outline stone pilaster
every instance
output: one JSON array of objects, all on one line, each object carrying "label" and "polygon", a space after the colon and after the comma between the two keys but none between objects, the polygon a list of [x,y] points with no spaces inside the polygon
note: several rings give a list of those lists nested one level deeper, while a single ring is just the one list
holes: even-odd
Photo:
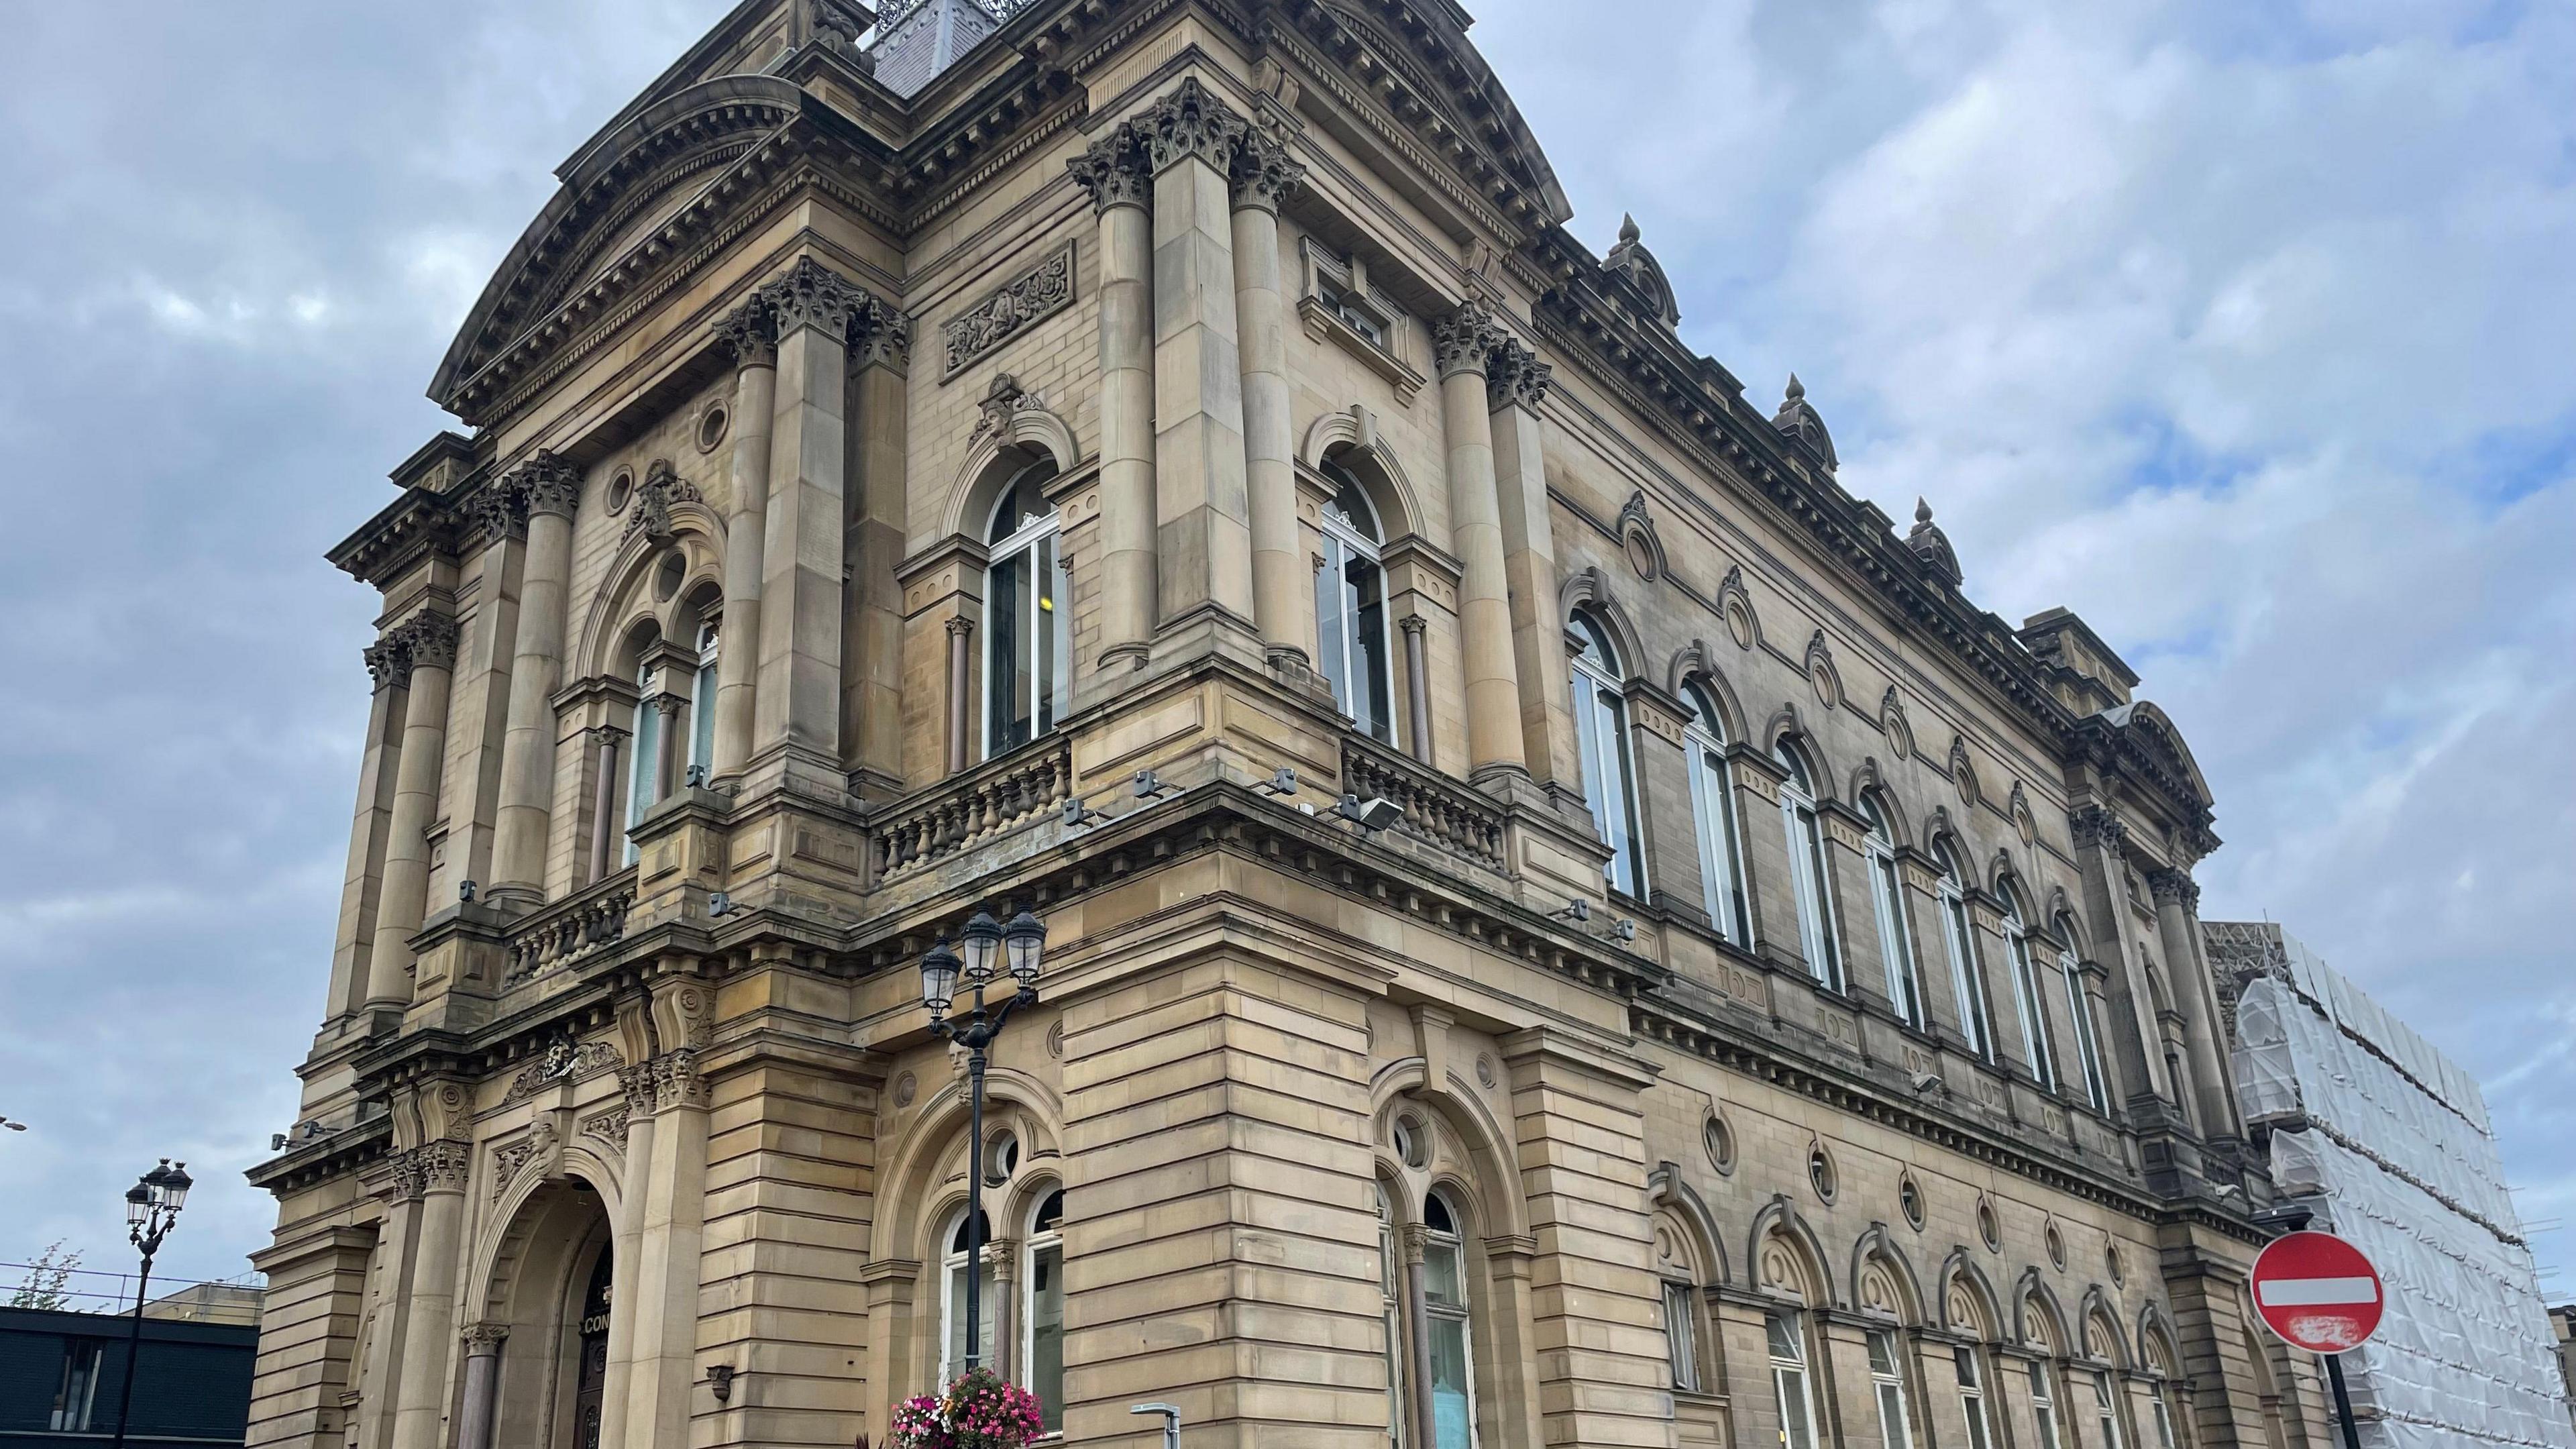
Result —
[{"label": "stone pilaster", "polygon": [[1525,777],[1527,768],[1491,416],[1487,396],[1490,358],[1507,340],[1486,304],[1472,299],[1433,326],[1434,349],[1440,375],[1454,549],[1464,566],[1459,601],[1465,667],[1470,776],[1479,780],[1498,771]]},{"label": "stone pilaster", "polygon": [[699,1063],[713,1009],[712,989],[695,982],[680,982],[656,990],[652,1003],[654,1038],[667,1048],[647,1063],[653,1096],[651,1161],[640,1181],[643,1200],[636,1247],[637,1265],[633,1309],[633,1364],[627,1385],[625,1435],[629,1449],[687,1449],[698,1330],[702,1246],[707,1182],[709,1089]]},{"label": "stone pilaster", "polygon": [[357,1388],[356,1349],[366,1308],[369,1263],[378,1235],[367,1227],[331,1226],[312,1231],[281,1232],[276,1244],[252,1257],[253,1266],[268,1279],[260,1317],[261,1349],[252,1384],[245,1443],[268,1449],[341,1449],[350,1442],[342,1396]]},{"label": "stone pilaster", "polygon": [[1544,467],[1540,410],[1552,382],[1552,369],[1515,340],[1497,349],[1486,381],[1503,555],[1525,760],[1535,780],[1569,805],[1581,796],[1564,620],[1558,612],[1558,576]]},{"label": "stone pilaster", "polygon": [[732,355],[736,369],[724,577],[724,643],[720,652],[711,776],[720,787],[730,787],[750,757],[755,727],[760,651],[765,532],[776,403],[778,349],[765,304],[755,297],[725,316],[717,326],[718,341]]},{"label": "stone pilaster", "polygon": [[1141,666],[1149,652],[1159,598],[1154,523],[1157,514],[1154,315],[1152,291],[1153,241],[1150,213],[1151,172],[1136,128],[1122,121],[1068,166],[1094,200],[1098,223],[1100,400],[1100,644],[1097,668],[1114,676]]},{"label": "stone pilaster", "polygon": [[1317,627],[1313,581],[1299,522],[1290,385],[1287,373],[1288,311],[1283,288],[1278,216],[1280,205],[1302,185],[1304,167],[1289,158],[1284,142],[1257,129],[1247,133],[1230,170],[1236,307],[1241,336],[1242,391],[1255,610],[1264,648],[1273,668],[1297,677],[1311,667]]},{"label": "stone pilaster", "polygon": [[388,641],[368,646],[363,656],[374,685],[364,745],[325,1015],[334,1022],[363,1010],[371,987],[370,972],[395,795],[401,737],[406,724],[407,669],[395,643]]},{"label": "stone pilaster", "polygon": [[1636,1065],[1543,1027],[1505,1037],[1501,1044],[1509,1079],[1520,1182],[1532,1237],[1532,1345],[1539,1365],[1542,1441],[1551,1445],[1670,1445],[1674,1442],[1658,1280],[1652,1268],[1641,1094],[1652,1079]]},{"label": "stone pilaster", "polygon": [[764,521],[762,597],[751,769],[760,787],[794,778],[803,792],[837,800],[843,790],[840,737],[847,472],[846,406],[848,371],[847,340],[853,316],[870,298],[855,284],[809,257],[800,257],[784,276],[762,287],[759,298],[776,325],[778,356],[768,505]]},{"label": "stone pilaster", "polygon": [[1379,1449],[1387,1409],[1363,998],[1353,989],[1264,962],[1223,953],[1121,979],[1065,1004],[1065,1020],[1068,1439],[1085,1444],[1151,1446],[1154,1428],[1127,1413],[1131,1404],[1155,1399],[1179,1404],[1196,1443],[1244,1448],[1281,1443]]},{"label": "stone pilaster", "polygon": [[[456,1301],[471,1151],[466,1141],[440,1136],[405,1151],[394,1169],[402,1193],[416,1201],[416,1247],[398,1310],[404,1320],[406,1345],[399,1363],[391,1449],[445,1449]],[[465,1087],[443,1082],[422,1090],[422,1098],[442,1098],[436,1113],[449,1129],[463,1131]]]},{"label": "stone pilaster", "polygon": [[488,900],[504,909],[529,909],[542,903],[559,737],[553,698],[561,682],[568,613],[567,587],[571,568],[573,521],[582,485],[576,469],[542,449],[492,486],[509,490],[526,511],[527,547],[520,587],[515,649],[510,674],[507,723],[501,754],[495,848]]},{"label": "stone pilaster", "polygon": [[1192,77],[1134,120],[1153,172],[1153,278],[1156,543],[1160,612],[1156,653],[1193,658],[1214,650],[1257,660],[1243,393],[1229,177],[1249,123]]},{"label": "stone pilaster", "polygon": [[400,1009],[410,1001],[413,954],[409,941],[424,921],[431,864],[427,829],[438,816],[451,681],[459,642],[457,623],[448,615],[422,611],[401,625],[388,638],[398,673],[407,683],[405,721],[386,847],[383,883],[365,1004],[367,1010]]},{"label": "stone pilaster", "polygon": [[910,319],[880,299],[870,297],[854,312],[851,339],[856,407],[856,463],[844,548],[850,577],[844,645],[842,737],[843,765],[872,798],[885,799],[902,791],[904,597],[898,575],[905,555],[907,374],[912,334]]},{"label": "stone pilaster", "polygon": [[2200,892],[2187,869],[2167,869],[2150,872],[2148,878],[2175,1003],[2187,1016],[2186,1031],[2197,1098],[2195,1108],[2205,1138],[2229,1138],[2243,1136],[2228,1071],[2214,984],[2201,953],[2197,908]]}]

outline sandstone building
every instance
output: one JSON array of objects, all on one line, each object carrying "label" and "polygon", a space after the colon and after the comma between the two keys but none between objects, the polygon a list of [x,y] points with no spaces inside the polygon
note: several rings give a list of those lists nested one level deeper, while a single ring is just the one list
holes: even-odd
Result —
[{"label": "sandstone building", "polygon": [[[291,1145],[254,1175],[280,1201],[250,1442],[379,1449],[850,1444],[963,1360],[962,1285],[980,1275],[990,1357],[1037,1390],[1068,1442],[1148,1443],[1138,1401],[1179,1404],[1195,1446],[1926,1446],[2142,1449],[2322,1443],[2317,1383],[2252,1327],[2243,1285],[2272,1189],[2243,1146],[2189,872],[2215,845],[2210,797],[2179,734],[2109,647],[2064,610],[2012,627],[1975,606],[1928,508],[1901,529],[1836,484],[1833,439],[1794,379],[1775,411],[1679,340],[1673,290],[1632,224],[1604,257],[1577,239],[1550,164],[1448,0],[907,0],[879,18],[850,0],[746,0],[579,152],[460,330],[431,390],[461,421],[395,470],[399,494],[331,555],[381,602],[342,916]],[[991,1247],[967,1264],[964,1083],[920,1002],[919,958],[987,905],[1044,918],[1042,999],[999,1043],[981,1177]]]}]

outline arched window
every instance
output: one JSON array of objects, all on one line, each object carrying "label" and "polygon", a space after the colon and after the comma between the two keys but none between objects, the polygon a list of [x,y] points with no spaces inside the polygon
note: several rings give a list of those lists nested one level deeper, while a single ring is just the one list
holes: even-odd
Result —
[{"label": "arched window", "polygon": [[[965,1309],[968,1237],[966,1212],[959,1210],[945,1239],[941,1348],[938,1383],[944,1386],[964,1371],[967,1352]],[[980,1229],[976,1240],[987,1250],[977,1270],[979,1309],[976,1353],[979,1364],[992,1366],[995,1341],[995,1277],[989,1251],[992,1240],[989,1219],[978,1213]]]},{"label": "arched window", "polygon": [[1054,461],[1030,463],[1004,487],[988,528],[989,558],[985,599],[985,752],[988,759],[1025,745],[1050,731],[1070,709],[1071,620],[1057,514],[1043,487],[1058,474]]},{"label": "arched window", "polygon": [[2083,984],[2083,970],[2075,948],[2079,939],[2072,916],[2062,911],[2055,924],[2060,945],[2059,966],[2064,976],[2082,1080],[2090,1104],[2096,1112],[2108,1113],[2110,1100],[2107,1079],[2093,1010]]},{"label": "arched window", "polygon": [[1862,792],[1858,807],[1870,826],[1865,845],[1872,885],[1872,895],[1890,1002],[1902,1020],[1919,1030],[1929,1026],[1898,868],[1890,815],[1876,790]]},{"label": "arched window", "polygon": [[1325,564],[1315,575],[1318,633],[1318,667],[1330,682],[1337,704],[1359,729],[1389,744],[1394,744],[1392,651],[1387,590],[1380,549],[1385,538],[1375,510],[1355,478],[1337,463],[1327,461],[1319,471],[1339,488],[1335,498],[1322,510],[1321,527]]},{"label": "arched window", "polygon": [[1990,1005],[1965,895],[1964,877],[1948,838],[1935,839],[1932,850],[1940,873],[1938,892],[1960,1016],[1960,1030],[1972,1052],[1990,1062],[1995,1055]]},{"label": "arched window", "polygon": [[1780,803],[1802,943],[1810,972],[1819,983],[1836,992],[1845,989],[1832,896],[1829,858],[1818,812],[1815,776],[1797,745],[1784,739],[1775,747],[1775,758],[1788,774],[1780,788]]},{"label": "arched window", "polygon": [[1042,1428],[1049,1433],[1062,1432],[1064,1407],[1064,1307],[1062,1226],[1064,1195],[1060,1189],[1049,1192],[1032,1211],[1025,1240],[1026,1267],[1022,1279],[1020,1364],[1019,1380],[1040,1401]]},{"label": "arched window", "polygon": [[1877,1402],[1886,1449],[1912,1449],[1915,1443],[1904,1373],[1903,1358],[1894,1330],[1872,1329],[1867,1332],[1867,1351],[1874,1396]]},{"label": "arched window", "polygon": [[1808,1350],[1799,1314],[1775,1309],[1766,1319],[1767,1347],[1781,1425],[1782,1440],[1787,1449],[1816,1449],[1817,1441],[1812,1381],[1808,1366]]},{"label": "arched window", "polygon": [[636,708],[624,825],[627,835],[622,862],[632,866],[639,857],[639,848],[630,834],[664,794],[659,776],[662,713],[652,702],[657,692],[657,669],[652,659],[659,638],[658,630],[648,627],[640,636],[637,648],[640,659],[635,676],[639,702]]},{"label": "arched window", "polygon": [[2115,1382],[2110,1370],[2095,1369],[2090,1371],[2090,1385],[2095,1408],[2101,1449],[2126,1449],[2126,1442],[2122,1430]]},{"label": "arched window", "polygon": [[2156,1441],[2153,1449],[2190,1449],[2189,1418],[2176,1399],[2176,1381],[2179,1376],[2176,1355],[2160,1333],[2149,1331],[2143,1336],[2142,1349],[2148,1370],[2154,1377],[2150,1405]]},{"label": "arched window", "polygon": [[1624,668],[1601,625],[1586,613],[1575,614],[1572,626],[1573,700],[1584,779],[1599,836],[1613,853],[1604,870],[1608,885],[1624,894],[1641,899],[1645,889],[1643,862],[1637,836],[1631,748],[1625,717]]},{"label": "arched window", "polygon": [[2003,927],[2027,1061],[2041,1088],[2053,1092],[2059,1087],[2058,1068],[2052,1040],[2044,1014],[2044,1001],[2019,887],[2007,880],[2000,887],[2005,910]]},{"label": "arched window", "polygon": [[702,785],[711,773],[715,723],[719,656],[721,648],[721,618],[710,616],[700,621],[695,639],[697,660],[689,711],[691,723],[688,762],[689,778]]},{"label": "arched window", "polygon": [[1429,1438],[1433,1449],[1474,1449],[1472,1341],[1463,1246],[1457,1218],[1445,1193],[1435,1191],[1425,1199],[1424,1295],[1429,1376],[1429,1400],[1434,1420]]},{"label": "arched window", "polygon": [[1994,1449],[1994,1433],[1987,1396],[1983,1355],[1980,1349],[1971,1344],[1954,1347],[1954,1370],[1970,1449]]},{"label": "arched window", "polygon": [[1390,1399],[1389,1440],[1398,1446],[1406,1442],[1407,1394],[1406,1354],[1402,1312],[1403,1290],[1400,1283],[1402,1259],[1398,1225],[1392,1199],[1383,1181],[1376,1184],[1380,1236],[1382,1309],[1386,1335],[1385,1356]]},{"label": "arched window", "polygon": [[1692,714],[1684,734],[1704,891],[1704,907],[1717,932],[1732,944],[1750,950],[1752,939],[1730,768],[1726,756],[1727,738],[1724,718],[1704,689],[1695,683],[1685,686],[1682,699]]},{"label": "arched window", "polygon": [[2055,1389],[2056,1373],[2054,1365],[2048,1358],[2030,1360],[2028,1365],[2033,1409],[2039,1449],[2069,1449],[2058,1410],[2058,1397]]}]

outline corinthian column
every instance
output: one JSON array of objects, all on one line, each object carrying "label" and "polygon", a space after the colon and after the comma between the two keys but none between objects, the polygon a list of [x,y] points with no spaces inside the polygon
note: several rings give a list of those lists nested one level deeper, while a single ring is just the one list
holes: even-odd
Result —
[{"label": "corinthian column", "polygon": [[1156,517],[1154,343],[1151,285],[1152,239],[1148,203],[1149,172],[1141,142],[1133,126],[1123,122],[1067,165],[1073,177],[1091,193],[1097,217],[1100,282],[1101,458],[1099,470],[1101,551],[1099,669],[1131,670],[1144,664],[1156,618],[1157,580],[1154,521]]},{"label": "corinthian column", "polygon": [[1504,344],[1493,357],[1488,385],[1504,565],[1519,691],[1519,719],[1527,764],[1541,784],[1560,785],[1559,799],[1574,799],[1580,795],[1569,667],[1564,646],[1566,621],[1557,615],[1556,571],[1538,411],[1552,382],[1552,369],[1515,340]]},{"label": "corinthian column", "polygon": [[366,647],[363,656],[374,686],[362,757],[359,784],[335,946],[326,1019],[337,1022],[362,1009],[370,990],[370,963],[379,906],[401,732],[404,726],[404,684],[396,678],[397,652],[387,642]]},{"label": "corinthian column", "polygon": [[763,553],[777,375],[777,344],[767,312],[756,298],[727,315],[716,327],[719,342],[732,353],[737,368],[724,567],[723,642],[719,653],[711,775],[719,789],[729,788],[749,757],[754,730],[756,683],[760,656]]},{"label": "corinthian column", "polygon": [[1249,124],[1192,78],[1136,120],[1153,168],[1153,240],[1156,536],[1162,631],[1175,653],[1192,656],[1233,645],[1249,656],[1254,616],[1243,397],[1228,177]]},{"label": "corinthian column", "polygon": [[494,1449],[500,1353],[508,1331],[505,1326],[486,1323],[469,1324],[462,1336],[466,1354],[456,1442],[458,1449]]},{"label": "corinthian column", "polygon": [[542,449],[495,485],[516,494],[526,511],[528,537],[502,753],[491,902],[505,909],[526,910],[542,904],[558,738],[553,697],[561,682],[574,516],[581,490],[578,471]]},{"label": "corinthian column", "polygon": [[2214,988],[2198,942],[2197,908],[2200,892],[2186,868],[2150,871],[2148,878],[2176,1004],[2188,1015],[2186,1030],[2200,1128],[2205,1139],[2242,1136],[2226,1068],[2221,1023]]},{"label": "corinthian column", "polygon": [[410,1003],[413,956],[410,941],[424,921],[431,864],[426,829],[437,818],[451,681],[457,655],[458,627],[453,617],[421,611],[389,634],[386,641],[400,682],[407,682],[405,721],[385,853],[382,891],[368,979],[366,1009],[402,1008]]},{"label": "corinthian column", "polygon": [[1525,775],[1526,761],[1487,382],[1490,356],[1507,341],[1485,303],[1472,299],[1433,326],[1434,351],[1440,373],[1454,546],[1464,565],[1459,610],[1463,638],[1471,779],[1499,771]]},{"label": "corinthian column", "polygon": [[391,1449],[444,1449],[442,1429],[447,1407],[447,1377],[454,1338],[455,1291],[470,1151],[465,1142],[440,1139],[410,1150],[398,1170],[419,1198],[417,1255],[400,1305],[410,1349],[401,1362]]},{"label": "corinthian column", "polygon": [[1244,429],[1255,613],[1265,651],[1272,666],[1300,673],[1310,667],[1316,626],[1311,570],[1302,567],[1290,388],[1287,375],[1287,310],[1283,295],[1278,216],[1280,206],[1302,183],[1304,167],[1290,160],[1281,141],[1255,130],[1247,134],[1232,167],[1235,292],[1240,331]]},{"label": "corinthian column", "polygon": [[764,522],[762,601],[752,755],[765,774],[805,776],[808,789],[832,799],[844,788],[839,740],[845,552],[847,338],[853,314],[868,296],[860,287],[808,257],[800,257],[786,275],[762,287],[760,299],[776,323],[778,358],[768,510]]}]

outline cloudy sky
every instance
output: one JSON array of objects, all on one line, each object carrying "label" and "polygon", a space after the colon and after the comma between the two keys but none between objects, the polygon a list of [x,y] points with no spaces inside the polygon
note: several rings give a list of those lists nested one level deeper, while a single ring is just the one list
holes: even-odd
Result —
[{"label": "cloudy sky", "polygon": [[[2120,647],[2186,731],[2218,794],[2224,850],[2201,869],[2209,917],[2281,919],[2483,1079],[2527,1218],[2576,1211],[2576,991],[2566,907],[2576,894],[2576,365],[2576,12],[2563,5],[2414,0],[2063,4],[2001,0],[1483,0],[1474,35],[1532,119],[1597,249],[1631,210],[1681,289],[1685,336],[1770,398],[1793,367],[1835,428],[1846,484],[1901,518],[1928,495],[1961,552],[1974,597],[2011,619],[2063,602]],[[369,599],[320,554],[392,496],[384,473],[446,421],[420,394],[465,306],[552,186],[551,169],[719,14],[729,0],[132,1],[104,33],[87,6],[0,0],[0,195],[0,454],[9,471],[0,541],[0,744],[0,1113],[35,1125],[0,1137],[0,1262],[66,1238],[99,1267],[125,1265],[119,1194],[158,1155],[187,1158],[203,1185],[162,1266],[185,1278],[239,1274],[270,1214],[239,1176],[294,1115],[293,1063],[319,1017],[365,707]],[[2540,1235],[2542,1259],[2576,1269],[2576,1234]]]}]

